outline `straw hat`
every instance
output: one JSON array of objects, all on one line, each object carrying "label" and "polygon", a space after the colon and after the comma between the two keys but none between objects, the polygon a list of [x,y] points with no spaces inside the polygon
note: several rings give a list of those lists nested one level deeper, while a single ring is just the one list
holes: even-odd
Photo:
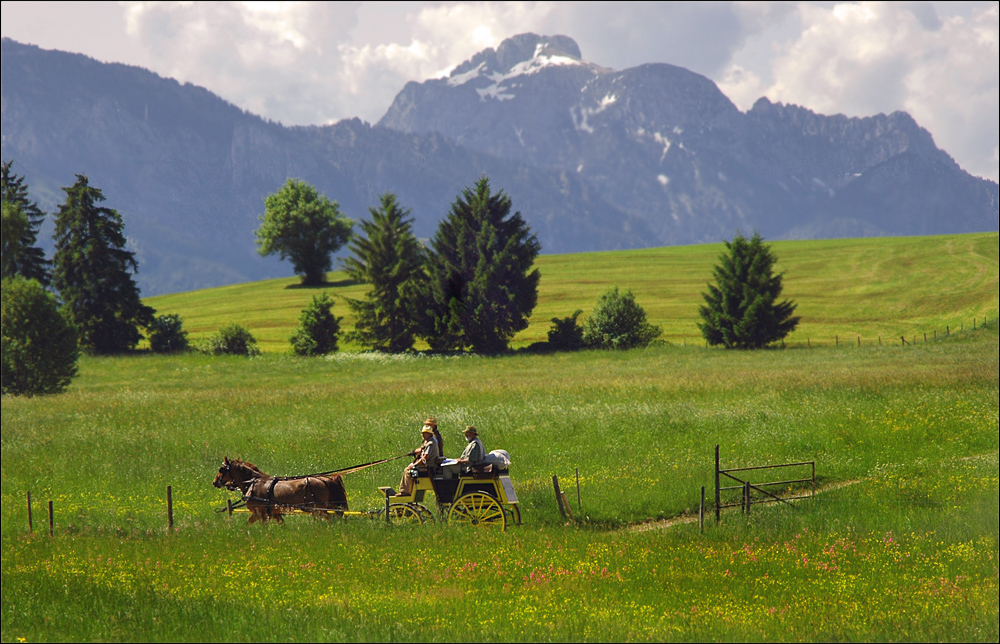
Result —
[{"label": "straw hat", "polygon": [[438,423],[437,422],[436,418],[432,417],[430,417],[425,420],[424,425],[425,426],[429,426],[435,428],[437,428]]},{"label": "straw hat", "polygon": [[467,426],[465,430],[464,429],[464,433],[471,433],[474,435],[478,436],[478,430],[473,426]]}]

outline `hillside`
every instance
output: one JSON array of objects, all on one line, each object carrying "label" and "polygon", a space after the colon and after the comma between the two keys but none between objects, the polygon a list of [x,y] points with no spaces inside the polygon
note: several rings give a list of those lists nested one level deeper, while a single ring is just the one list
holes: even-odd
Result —
[{"label": "hillside", "polygon": [[[899,337],[938,333],[998,317],[998,279],[1000,259],[997,233],[946,236],[773,242],[773,248],[779,260],[776,269],[785,273],[785,296],[796,301],[802,320],[799,329],[788,338],[791,344],[857,343],[859,334],[865,344],[879,341],[899,343]],[[632,289],[653,323],[663,326],[665,341],[677,344],[699,344],[703,342],[695,325],[702,292],[723,247],[719,244],[609,252],[540,256],[536,264],[542,274],[537,305],[528,328],[514,338],[514,348],[545,340],[551,318],[568,316],[580,308],[586,317],[600,293],[613,285]],[[231,321],[248,326],[267,352],[285,352],[299,314],[315,294],[325,290],[337,300],[333,313],[344,316],[341,329],[353,328],[353,319],[341,297],[363,298],[364,286],[347,282],[343,273],[331,273],[327,287],[312,289],[299,288],[297,278],[286,278],[149,298],[145,301],[162,313],[180,313],[192,339],[204,337]]]}]

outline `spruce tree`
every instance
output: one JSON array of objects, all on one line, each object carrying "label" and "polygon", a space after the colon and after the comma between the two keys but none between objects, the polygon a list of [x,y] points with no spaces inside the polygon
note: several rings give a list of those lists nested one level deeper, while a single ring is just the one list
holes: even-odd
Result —
[{"label": "spruce tree", "polygon": [[528,319],[537,301],[537,288],[541,273],[532,267],[541,247],[519,211],[511,215],[511,199],[502,190],[492,194],[485,175],[471,188],[466,188],[454,201],[446,218],[441,222],[432,242],[433,251],[429,259],[428,319],[423,333],[431,347],[437,349],[472,349],[475,353],[494,354],[506,351],[511,337],[528,326]]},{"label": "spruce tree", "polygon": [[34,200],[29,199],[27,186],[24,177],[12,172],[13,160],[1,164],[0,185],[5,212],[17,210],[27,221],[27,227],[22,229],[16,241],[4,239],[4,249],[12,248],[13,256],[10,261],[4,261],[3,277],[21,276],[27,279],[34,279],[44,286],[51,284],[50,262],[45,259],[44,251],[37,246],[37,237],[45,215]]},{"label": "spruce tree", "polygon": [[426,274],[424,270],[425,252],[413,233],[410,210],[401,208],[395,194],[387,192],[380,196],[380,208],[369,208],[371,221],[362,220],[360,225],[365,237],[355,236],[348,246],[354,255],[345,260],[346,271],[350,277],[371,287],[364,300],[347,299],[347,304],[357,317],[354,331],[350,335],[350,339],[365,347],[396,353],[411,349],[420,328],[420,297],[426,283]]},{"label": "spruce tree", "polygon": [[133,349],[141,338],[139,328],[152,324],[154,309],[142,304],[138,289],[130,273],[139,270],[133,254],[125,249],[124,223],[116,210],[96,205],[105,200],[101,190],[90,186],[87,176],[78,175],[74,186],[63,188],[67,197],[56,217],[54,269],[54,284],[71,319],[79,329],[81,346],[94,353],[105,354],[121,352]]},{"label": "spruce tree", "polygon": [[797,327],[800,317],[793,315],[797,305],[788,300],[777,302],[782,290],[783,273],[773,274],[776,258],[769,245],[765,244],[758,232],[750,240],[740,233],[730,242],[725,242],[727,251],[720,255],[720,263],[714,269],[716,285],[708,284],[708,292],[702,294],[707,303],[698,309],[703,322],[697,325],[710,345],[721,345],[731,349],[757,349],[782,339]]}]

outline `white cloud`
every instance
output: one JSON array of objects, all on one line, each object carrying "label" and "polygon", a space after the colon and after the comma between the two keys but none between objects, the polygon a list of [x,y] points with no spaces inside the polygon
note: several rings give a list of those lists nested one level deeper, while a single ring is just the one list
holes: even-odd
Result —
[{"label": "white cloud", "polygon": [[[439,77],[481,50],[517,33],[564,34],[576,39],[586,60],[618,69],[655,61],[680,65],[713,78],[738,106],[745,110],[760,96],[799,104],[818,112],[862,116],[903,109],[934,134],[936,142],[971,172],[998,180],[998,16],[995,2],[906,3],[850,2],[583,3],[539,2],[334,3],[304,2],[140,2],[69,4],[59,6],[3,2],[3,35],[49,47],[68,48],[112,61],[112,43],[122,51],[121,61],[146,66],[161,74],[204,86],[244,108],[287,124],[325,123],[353,116],[376,122],[406,82]],[[128,39],[114,34],[115,24],[126,24]],[[112,9],[125,15],[119,22],[107,18]]]},{"label": "white cloud", "polygon": [[999,131],[997,115],[1000,111],[997,81],[1000,65],[997,4],[983,5],[968,17],[952,16],[941,20],[921,7],[922,15],[910,3],[839,3],[829,7],[799,4],[802,31],[797,40],[775,58],[772,66],[773,83],[765,92],[770,99],[799,104],[818,112],[862,116],[905,109],[919,124],[933,133],[937,145],[955,156],[968,171],[997,180],[998,170],[995,153]]}]

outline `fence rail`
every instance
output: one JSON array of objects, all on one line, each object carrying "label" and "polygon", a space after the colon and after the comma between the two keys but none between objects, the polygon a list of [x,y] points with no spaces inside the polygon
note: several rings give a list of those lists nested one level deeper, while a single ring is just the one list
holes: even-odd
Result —
[{"label": "fence rail", "polygon": [[[734,468],[721,468],[719,445],[715,445],[715,500],[716,522],[721,522],[721,509],[727,507],[740,507],[745,513],[749,512],[753,503],[761,503],[778,502],[787,503],[792,500],[815,497],[816,489],[815,461],[806,461]],[[747,478],[740,478],[733,473],[746,477],[744,473],[757,471],[810,466],[810,477],[753,483]],[[780,497],[764,488],[778,486],[782,487],[807,483],[811,485],[811,494]],[[739,502],[727,503],[722,502],[723,491],[743,490],[743,494]],[[723,475],[741,485],[721,486]],[[754,500],[752,496],[754,491],[765,497]]]}]

